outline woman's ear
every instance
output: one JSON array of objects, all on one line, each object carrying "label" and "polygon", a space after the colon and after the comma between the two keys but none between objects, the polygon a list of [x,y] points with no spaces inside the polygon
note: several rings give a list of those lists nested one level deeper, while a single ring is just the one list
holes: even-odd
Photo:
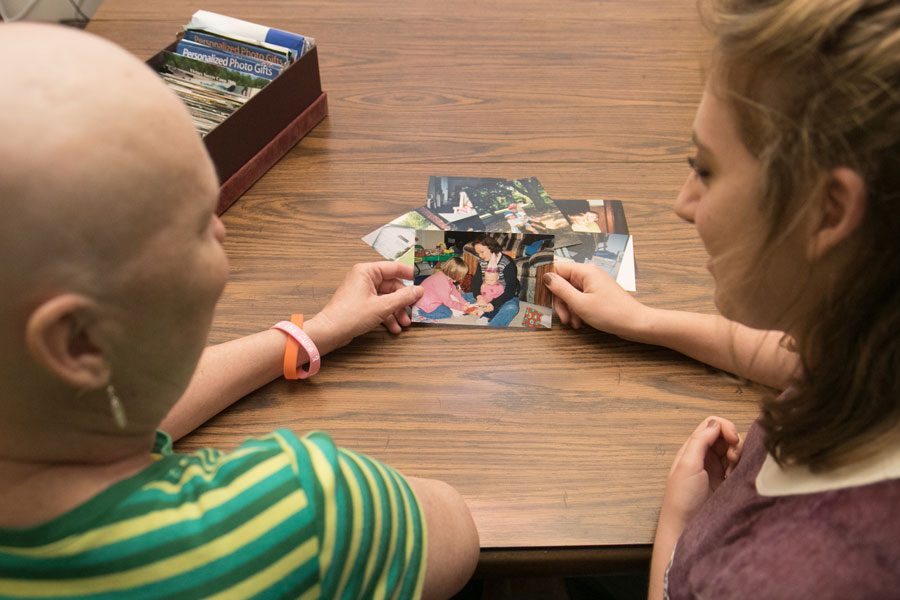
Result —
[{"label": "woman's ear", "polygon": [[824,190],[819,221],[810,238],[807,249],[807,258],[812,261],[819,260],[831,250],[853,234],[863,221],[866,209],[866,188],[864,180],[858,172],[846,167],[838,167],[829,172]]},{"label": "woman's ear", "polygon": [[26,345],[33,359],[59,379],[74,388],[81,390],[99,389],[108,384],[111,373],[111,368],[101,348],[96,327],[97,319],[96,303],[85,297],[77,294],[63,294],[46,301],[34,310],[26,323],[25,338]]}]

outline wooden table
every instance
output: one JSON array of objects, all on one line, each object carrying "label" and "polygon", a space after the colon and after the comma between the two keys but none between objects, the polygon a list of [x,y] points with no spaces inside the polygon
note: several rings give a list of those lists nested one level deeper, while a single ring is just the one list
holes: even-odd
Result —
[{"label": "wooden table", "polygon": [[[232,275],[217,312],[210,341],[219,342],[262,329],[293,311],[313,313],[320,309],[352,263],[379,258],[358,238],[403,212],[424,204],[428,175],[538,177],[553,198],[613,197],[623,200],[636,247],[638,299],[657,306],[711,312],[712,281],[705,269],[705,254],[693,227],[678,220],[670,206],[685,176],[692,117],[702,89],[704,56],[709,42],[693,0],[511,0],[506,2],[415,0],[245,1],[105,0],[88,28],[146,59],[167,43],[199,7],[316,37],[323,84],[329,95],[330,115],[224,215]],[[226,449],[278,427],[327,430],[339,443],[386,461],[406,474],[444,479],[461,491],[470,505],[482,539],[482,575],[526,569],[530,574],[598,571],[647,561],[667,471],[677,448],[703,416],[714,413],[732,417],[743,432],[755,416],[758,390],[668,350],[632,344],[602,333],[557,327],[547,333],[425,327],[411,329],[398,338],[378,330],[324,359],[322,373],[308,383],[273,382],[206,424],[180,444],[185,450],[211,444]]]}]

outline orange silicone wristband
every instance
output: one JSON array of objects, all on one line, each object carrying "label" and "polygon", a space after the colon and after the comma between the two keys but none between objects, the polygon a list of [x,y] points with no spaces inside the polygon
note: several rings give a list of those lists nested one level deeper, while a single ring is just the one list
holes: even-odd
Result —
[{"label": "orange silicone wristband", "polygon": [[[280,321],[271,328],[280,330],[287,335],[283,365],[283,372],[286,379],[294,380],[307,378],[316,374],[320,368],[321,364],[320,354],[312,339],[300,327],[304,321],[302,315],[296,314],[291,316],[291,321]],[[308,370],[299,368],[299,349],[302,345],[309,359],[308,364]]]},{"label": "orange silicone wristband", "polygon": [[[283,372],[285,379],[295,380],[300,378],[298,366],[300,343],[288,334],[287,338],[283,360]],[[304,322],[304,318],[302,314],[291,314],[290,321],[294,324],[302,328]]]},{"label": "orange silicone wristband", "polygon": [[302,322],[302,317],[295,315],[293,321],[282,321],[277,323],[272,327],[286,333],[291,340],[304,349],[308,358],[308,369],[301,369],[299,364],[299,354],[292,344],[286,343],[286,356],[284,365],[284,372],[287,379],[303,379],[313,376],[319,371],[321,364],[320,354],[313,340],[297,325],[297,321]]}]

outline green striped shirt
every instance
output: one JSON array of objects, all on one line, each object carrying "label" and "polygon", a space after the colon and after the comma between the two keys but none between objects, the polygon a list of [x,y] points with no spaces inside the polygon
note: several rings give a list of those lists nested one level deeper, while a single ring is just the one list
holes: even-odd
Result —
[{"label": "green striped shirt", "polygon": [[158,431],[153,464],[136,475],[115,484],[82,505],[42,525],[25,529],[0,529],[0,597],[45,598],[164,597],[397,599],[420,598],[425,566],[425,526],[417,500],[405,480],[394,470],[366,457],[337,447],[327,435],[317,432],[300,438],[283,429],[264,438],[249,440],[229,455],[207,448],[191,454],[173,454],[170,436]]}]

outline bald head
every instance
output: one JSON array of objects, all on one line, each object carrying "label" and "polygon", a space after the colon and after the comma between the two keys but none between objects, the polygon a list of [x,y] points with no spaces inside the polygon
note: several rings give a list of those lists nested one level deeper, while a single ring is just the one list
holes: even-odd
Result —
[{"label": "bald head", "polygon": [[119,47],[85,32],[56,26],[17,24],[0,26],[0,56],[22,58],[0,61],[0,77],[5,91],[0,97],[0,205],[3,215],[0,224],[0,288],[25,292],[37,285],[91,287],[137,255],[147,240],[183,214],[179,210],[184,203],[205,202],[216,193],[217,184],[213,167],[184,107],[151,69]]}]

